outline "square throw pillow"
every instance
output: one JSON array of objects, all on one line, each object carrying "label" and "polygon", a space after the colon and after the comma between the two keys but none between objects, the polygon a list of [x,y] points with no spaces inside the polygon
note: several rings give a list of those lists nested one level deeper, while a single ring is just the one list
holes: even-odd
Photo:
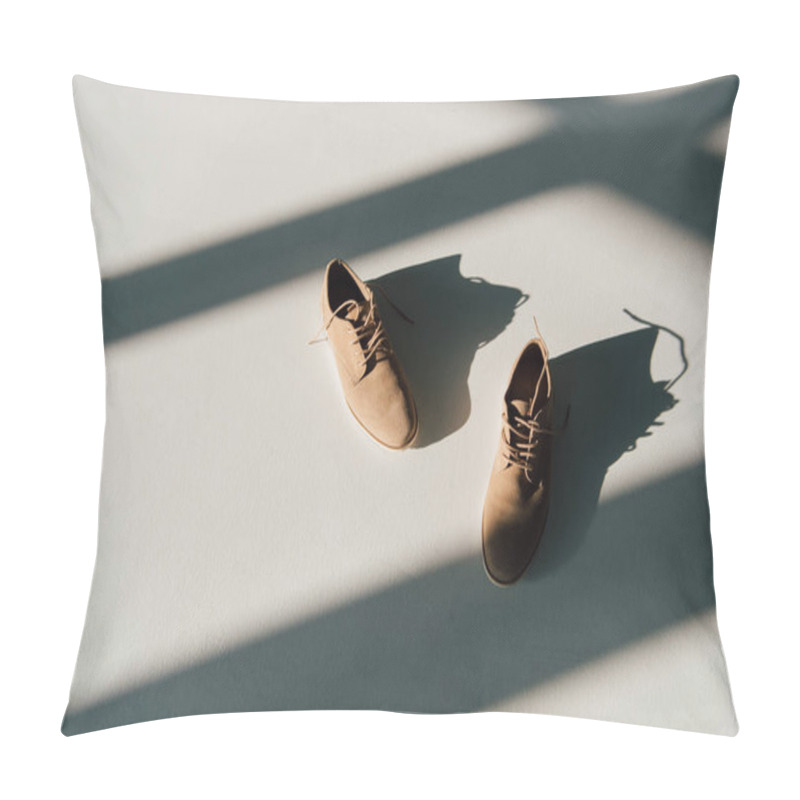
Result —
[{"label": "square throw pillow", "polygon": [[299,709],[366,709],[434,713],[499,710],[567,715],[732,735],[737,728],[716,620],[703,441],[703,388],[709,275],[728,129],[739,79],[729,76],[679,88],[636,95],[510,102],[415,103],[303,103],[196,96],[124,88],[76,76],[74,90],[100,265],[107,385],[107,409],[96,569],[63,732],[68,735],[148,720],[204,713]]}]

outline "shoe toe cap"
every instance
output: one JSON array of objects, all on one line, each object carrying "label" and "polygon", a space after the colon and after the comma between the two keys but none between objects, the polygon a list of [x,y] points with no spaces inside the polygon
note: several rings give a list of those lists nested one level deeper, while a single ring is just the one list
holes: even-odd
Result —
[{"label": "shoe toe cap", "polygon": [[367,376],[347,400],[353,413],[368,433],[380,443],[392,449],[401,449],[410,445],[416,437],[418,425],[417,414],[413,399],[402,378],[393,371],[387,368],[374,375]]},{"label": "shoe toe cap", "polygon": [[488,575],[493,582],[503,586],[512,584],[519,580],[527,567],[533,552],[526,552],[526,548],[515,546],[514,541],[517,537],[496,531],[484,544],[484,564]]},{"label": "shoe toe cap", "polygon": [[541,506],[525,508],[523,513],[489,507],[484,509],[482,536],[484,565],[488,575],[494,583],[505,586],[514,583],[520,579],[530,563],[537,548],[543,532],[546,509]]},{"label": "shoe toe cap", "polygon": [[404,411],[397,414],[375,434],[386,445],[394,449],[401,449],[410,446],[416,437],[417,431],[417,424],[415,415],[410,411]]}]

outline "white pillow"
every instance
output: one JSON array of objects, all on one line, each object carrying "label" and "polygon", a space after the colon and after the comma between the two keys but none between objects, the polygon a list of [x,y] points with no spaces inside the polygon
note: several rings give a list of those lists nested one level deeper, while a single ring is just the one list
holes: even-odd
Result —
[{"label": "white pillow", "polygon": [[[716,623],[703,444],[703,388],[709,272],[729,121],[739,79],[729,76],[686,87],[640,95],[514,102],[321,104],[234,99],[142,91],[75,77],[75,101],[90,186],[102,284],[107,376],[107,415],[96,570],[63,733],[69,735],[146,720],[201,713],[287,709],[378,709],[430,713],[499,710],[553,713],[724,734],[738,730]],[[512,363],[533,332],[534,313],[549,345],[559,414],[570,418],[557,445],[551,514],[541,545],[524,579],[507,590],[490,585],[481,566],[480,509],[500,431],[500,404]],[[383,450],[367,438],[346,410],[328,346],[306,346],[320,324],[319,295],[324,264],[340,255],[363,277],[378,282],[416,324],[384,315],[418,402],[421,427],[419,446],[401,453]]]}]

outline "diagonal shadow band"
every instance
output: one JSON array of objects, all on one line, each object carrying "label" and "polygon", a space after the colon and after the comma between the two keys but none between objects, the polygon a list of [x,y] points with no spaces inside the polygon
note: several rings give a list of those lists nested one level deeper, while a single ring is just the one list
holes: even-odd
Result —
[{"label": "diagonal shadow band", "polygon": [[[566,396],[575,404],[574,440],[564,443],[560,477],[562,510],[548,530],[529,576],[509,590],[498,590],[484,576],[479,551],[295,625],[84,709],[67,712],[62,729],[66,736],[141,721],[186,715],[243,711],[305,709],[370,709],[438,713],[478,711],[715,606],[704,463],[698,463],[597,505],[600,487],[609,465],[629,449],[668,405],[662,384],[652,382],[648,367],[655,331],[647,328],[597,343],[552,360]],[[595,382],[615,360],[621,365],[599,388]],[[480,542],[479,521],[474,530],[464,530],[465,541]]]},{"label": "diagonal shadow band", "polygon": [[148,720],[199,714],[271,710],[336,709],[375,709],[407,712],[442,713],[478,711],[714,606],[703,464],[697,465],[602,505],[581,554],[569,567],[536,581],[525,581],[510,590],[498,590],[485,579],[478,552],[299,624],[124,693],[86,709],[67,713],[61,729],[66,736]]},{"label": "diagonal shadow band", "polygon": [[624,105],[605,98],[580,98],[552,103],[563,120],[554,130],[520,144],[230,240],[102,281],[104,339],[107,345],[133,335],[241,298],[320,268],[334,255],[351,259],[551,189],[585,183],[606,183],[709,239],[713,239],[724,160],[700,147],[704,133],[729,113],[739,80],[729,77],[688,87],[669,94]]}]

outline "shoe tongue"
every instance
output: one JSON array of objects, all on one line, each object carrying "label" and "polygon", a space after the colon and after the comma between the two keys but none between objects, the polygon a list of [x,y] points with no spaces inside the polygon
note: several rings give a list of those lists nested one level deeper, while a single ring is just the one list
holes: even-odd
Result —
[{"label": "shoe tongue", "polygon": [[359,320],[360,314],[360,308],[357,306],[352,306],[344,315],[344,319],[355,322]]},{"label": "shoe tongue", "polygon": [[530,400],[526,399],[515,399],[508,401],[511,408],[519,415],[528,418],[536,418],[541,412],[546,402],[545,389],[545,374],[543,371],[538,379],[535,387],[533,396]]},{"label": "shoe tongue", "polygon": [[339,315],[341,318],[349,321],[355,323],[359,322],[364,317],[366,312],[366,308],[365,304],[359,303],[355,303],[342,310]]},{"label": "shoe tongue", "polygon": [[514,400],[510,401],[509,406],[513,409],[517,416],[521,416],[530,419],[536,419],[542,411],[542,407],[539,403],[538,391],[531,400]]},{"label": "shoe tongue", "polygon": [[516,411],[518,415],[527,417],[530,416],[532,408],[532,401],[516,400],[510,401],[510,406]]}]

